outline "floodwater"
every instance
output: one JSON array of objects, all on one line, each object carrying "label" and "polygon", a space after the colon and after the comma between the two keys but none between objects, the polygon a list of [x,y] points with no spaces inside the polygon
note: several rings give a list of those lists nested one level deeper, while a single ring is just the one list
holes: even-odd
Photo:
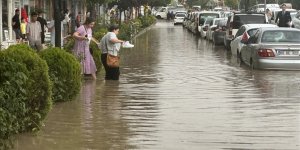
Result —
[{"label": "floodwater", "polygon": [[15,142],[15,150],[123,150],[127,149],[148,150],[258,150],[300,150],[300,71],[251,71],[248,67],[239,65],[234,57],[221,46],[215,47],[211,43],[199,38],[180,26],[175,26],[170,22],[161,21],[140,35],[133,41],[135,48],[122,50],[121,77],[120,81],[103,81],[103,71],[97,81],[85,80],[80,93],[74,101],[56,104],[48,116],[40,132],[35,135],[25,134],[18,136]]}]

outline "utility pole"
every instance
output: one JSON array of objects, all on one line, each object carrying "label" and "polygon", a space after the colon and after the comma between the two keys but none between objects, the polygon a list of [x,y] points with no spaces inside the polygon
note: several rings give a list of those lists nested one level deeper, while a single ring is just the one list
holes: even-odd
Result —
[{"label": "utility pole", "polygon": [[264,0],[264,11],[266,14],[266,0]]},{"label": "utility pole", "polygon": [[61,16],[62,18],[61,13],[61,11],[60,0],[54,0],[52,1],[54,5],[53,4],[54,14],[55,30],[55,47],[60,47],[62,46],[61,42],[62,44],[61,39],[62,41],[61,36]]},{"label": "utility pole", "polygon": [[[2,13],[0,16],[0,50],[1,48],[1,47],[3,39],[2,40],[3,34],[3,28],[2,17]],[[0,12],[2,12],[2,0],[0,3]]]}]

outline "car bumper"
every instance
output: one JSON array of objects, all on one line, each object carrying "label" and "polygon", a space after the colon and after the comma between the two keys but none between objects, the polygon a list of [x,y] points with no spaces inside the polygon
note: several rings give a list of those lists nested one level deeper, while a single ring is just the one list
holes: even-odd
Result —
[{"label": "car bumper", "polygon": [[174,23],[177,24],[182,24],[183,23],[183,19],[174,19]]},{"label": "car bumper", "polygon": [[298,60],[283,60],[267,59],[259,59],[257,63],[257,64],[256,68],[259,69],[264,69],[281,70],[300,70],[300,59]]}]

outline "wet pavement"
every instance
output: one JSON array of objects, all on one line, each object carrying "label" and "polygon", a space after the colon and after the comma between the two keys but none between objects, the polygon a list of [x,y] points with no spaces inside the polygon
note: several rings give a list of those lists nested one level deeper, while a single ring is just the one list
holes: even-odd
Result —
[{"label": "wet pavement", "polygon": [[252,71],[246,66],[238,64],[235,58],[221,46],[215,47],[212,43],[199,38],[180,26],[175,26],[170,22],[161,21],[134,40],[135,48],[131,49],[123,49],[121,55],[121,78],[119,82],[103,80],[103,75],[99,75],[98,81],[86,80],[83,84],[82,89],[76,100],[55,105],[45,121],[45,125],[37,135],[25,134],[18,136],[15,142],[15,150],[123,150],[127,149],[148,150],[246,150],[300,150],[300,71],[264,71],[256,70]]}]

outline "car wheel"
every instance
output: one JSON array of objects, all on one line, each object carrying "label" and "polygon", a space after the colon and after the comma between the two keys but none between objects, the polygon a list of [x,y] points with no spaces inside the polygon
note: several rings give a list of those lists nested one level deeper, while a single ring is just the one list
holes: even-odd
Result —
[{"label": "car wheel", "polygon": [[155,17],[158,19],[162,19],[160,15],[159,15]]}]

